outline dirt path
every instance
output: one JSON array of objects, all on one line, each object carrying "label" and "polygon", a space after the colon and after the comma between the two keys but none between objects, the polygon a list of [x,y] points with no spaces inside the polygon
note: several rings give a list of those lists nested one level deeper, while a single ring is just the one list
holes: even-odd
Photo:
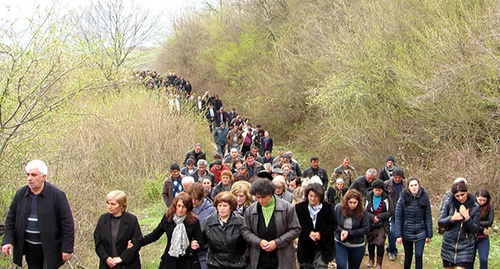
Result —
[{"label": "dirt path", "polygon": [[[382,269],[399,269],[403,268],[403,266],[404,254],[400,253],[395,261],[391,261],[390,262],[389,257],[386,253],[384,256],[382,267]],[[367,264],[369,259],[366,255],[363,259],[360,269],[374,268],[376,267],[367,267],[366,264]]]}]

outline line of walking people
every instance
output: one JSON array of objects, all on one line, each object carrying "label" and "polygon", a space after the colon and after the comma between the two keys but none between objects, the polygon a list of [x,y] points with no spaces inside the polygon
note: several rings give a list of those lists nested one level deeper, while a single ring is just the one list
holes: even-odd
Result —
[{"label": "line of walking people", "polygon": [[[297,204],[276,193],[284,177],[262,170],[252,183],[242,180],[235,182],[231,172],[224,170],[223,174],[232,183],[230,188],[223,190],[212,197],[208,195],[202,181],[194,181],[191,176],[181,177],[179,184],[185,188],[174,196],[167,212],[154,230],[144,237],[131,237],[126,250],[136,251],[157,240],[165,233],[169,239],[158,268],[296,268],[296,260],[301,268],[328,268],[328,264],[335,260],[337,268],[359,268],[367,248],[369,257],[368,267],[382,268],[386,237],[392,233],[396,243],[404,246],[404,268],[423,268],[423,250],[433,237],[432,215],[429,195],[416,176],[405,179],[401,168],[395,166],[385,183],[375,169],[368,169],[364,176],[356,178],[337,204],[330,203],[321,180],[317,175],[305,180],[299,188],[302,194]],[[449,192],[443,200],[438,223],[443,233],[441,256],[444,268],[472,268],[478,250],[482,268],[487,268],[488,236],[494,214],[490,195],[483,188],[474,195],[468,192],[468,187],[465,180],[460,179],[452,184]],[[172,165],[173,174],[179,172],[179,166]],[[112,263],[101,268],[112,268]],[[293,243],[297,239],[296,253]]]}]

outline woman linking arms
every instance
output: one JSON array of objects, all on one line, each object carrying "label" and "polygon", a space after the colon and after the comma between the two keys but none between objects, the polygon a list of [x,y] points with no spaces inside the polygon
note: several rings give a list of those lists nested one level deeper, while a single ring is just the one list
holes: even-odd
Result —
[{"label": "woman linking arms", "polygon": [[193,207],[191,196],[184,192],[181,192],[175,197],[171,206],[158,225],[153,231],[142,239],[137,241],[133,241],[134,245],[137,245],[141,247],[156,241],[165,233],[167,236],[168,242],[164,252],[161,258],[160,269],[199,269],[200,265],[197,252],[203,243],[203,237],[201,232],[200,223],[192,211]]},{"label": "woman linking arms", "polygon": [[94,232],[95,250],[100,259],[99,269],[116,268],[129,269],[141,268],[140,257],[139,258],[138,248],[134,247],[127,250],[128,241],[133,239],[138,240],[142,238],[140,227],[136,216],[125,211],[127,206],[127,196],[123,191],[115,190],[109,193],[106,197],[106,201],[109,212],[102,215],[99,220]]},{"label": "woman linking arms", "polygon": [[221,192],[215,196],[214,201],[217,211],[212,214],[203,222],[202,227],[205,242],[207,242],[209,246],[207,261],[207,265],[209,269],[222,268],[226,268],[243,269],[247,268],[247,261],[248,255],[247,248],[247,244],[242,235],[241,230],[243,223],[243,217],[234,212],[237,203],[234,195],[229,192]]},{"label": "woman linking arms", "polygon": [[477,236],[476,247],[478,251],[480,264],[480,269],[488,269],[488,260],[490,244],[489,237],[489,232],[488,228],[493,225],[494,217],[494,209],[491,203],[491,197],[488,191],[484,189],[479,189],[476,193],[476,200],[480,207],[480,223],[481,227],[479,232]]}]

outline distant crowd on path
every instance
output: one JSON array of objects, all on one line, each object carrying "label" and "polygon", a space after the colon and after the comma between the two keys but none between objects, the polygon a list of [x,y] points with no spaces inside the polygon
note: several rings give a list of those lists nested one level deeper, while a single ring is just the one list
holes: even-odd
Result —
[{"label": "distant crowd on path", "polygon": [[[111,191],[105,198],[108,211],[99,218],[94,233],[95,250],[99,258],[99,268],[140,268],[140,249],[157,240],[165,233],[168,239],[158,268],[296,268],[296,260],[301,268],[327,268],[333,261],[339,269],[358,269],[367,250],[369,259],[367,266],[381,269],[386,250],[391,261],[397,260],[399,243],[404,247],[404,268],[423,268],[423,252],[425,244],[430,242],[433,236],[432,216],[429,195],[416,176],[407,178],[392,156],[388,156],[382,169],[369,168],[363,175],[358,175],[349,158],[344,158],[329,178],[327,170],[320,166],[320,157],[313,156],[303,171],[291,152],[281,148],[274,157],[272,137],[258,124],[254,129],[250,118],[243,119],[238,114],[225,117],[222,101],[215,95],[207,94],[204,109],[199,112],[212,115],[208,122],[218,148],[218,153],[210,164],[201,144],[197,143],[185,154],[182,165],[173,162],[170,167],[170,174],[162,184],[162,198],[168,209],[154,230],[143,236],[137,217],[127,211],[127,195],[121,190]],[[14,263],[21,266],[23,254],[30,268],[57,268],[70,259],[73,252],[74,226],[69,204],[63,191],[45,181],[49,170],[44,162],[35,159],[25,167],[28,184],[16,193],[8,212],[1,251],[6,255],[14,254]],[[443,234],[441,256],[444,268],[471,268],[478,253],[481,268],[487,268],[489,249],[489,227],[493,225],[494,211],[488,191],[480,189],[474,194],[470,193],[466,178],[456,178],[441,202],[438,231]]]}]

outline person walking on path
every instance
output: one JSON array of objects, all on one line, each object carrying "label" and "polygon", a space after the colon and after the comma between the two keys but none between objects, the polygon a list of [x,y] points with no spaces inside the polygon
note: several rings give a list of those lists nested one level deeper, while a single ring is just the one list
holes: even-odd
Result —
[{"label": "person walking on path", "polygon": [[48,167],[45,162],[38,160],[33,160],[26,165],[25,170],[27,177],[27,185],[19,189],[16,193],[9,208],[5,225],[6,229],[2,244],[2,251],[7,257],[14,253],[13,262],[22,267],[22,256],[25,255],[26,261],[30,269],[46,268],[51,269],[58,268],[71,258],[74,249],[75,233],[73,217],[68,200],[64,192],[47,181]]}]

